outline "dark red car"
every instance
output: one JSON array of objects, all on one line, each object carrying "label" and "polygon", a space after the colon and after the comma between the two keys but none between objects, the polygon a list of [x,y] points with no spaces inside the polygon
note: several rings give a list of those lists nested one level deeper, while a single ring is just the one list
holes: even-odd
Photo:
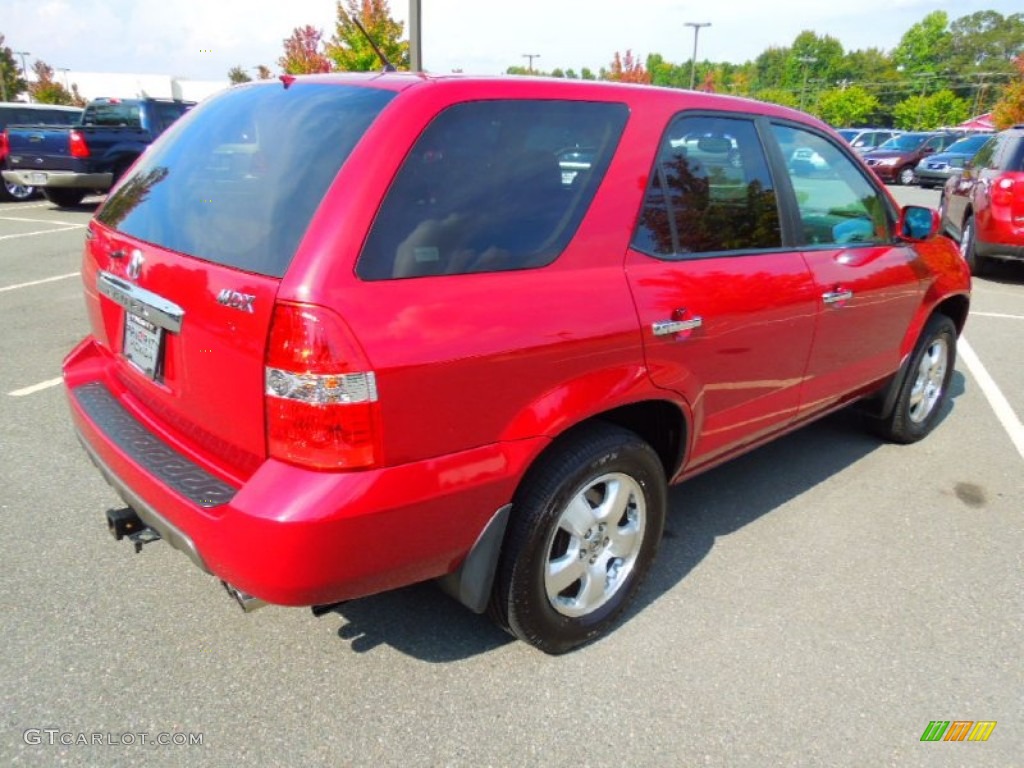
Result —
[{"label": "dark red car", "polygon": [[921,160],[927,156],[943,150],[960,138],[956,133],[903,133],[888,140],[876,149],[869,151],[863,155],[864,160],[880,179],[887,183],[907,185],[913,184],[916,178],[915,169]]},{"label": "dark red car", "polygon": [[943,228],[960,241],[961,252],[973,273],[982,274],[989,259],[1024,260],[1024,124],[1001,132],[987,142],[961,172],[952,176],[945,184],[940,204]]},{"label": "dark red car", "polygon": [[[563,652],[600,634],[618,618],[656,554],[666,513],[668,487],[850,403],[861,402],[881,435],[904,443],[923,438],[941,419],[969,301],[969,272],[929,208],[899,208],[836,134],[812,117],[768,104],[677,90],[524,78],[487,79],[369,74],[291,78],[235,87],[197,106],[158,141],[114,190],[89,226],[82,273],[92,333],[66,357],[64,375],[74,421],[85,449],[127,505],[107,514],[111,531],[142,546],[161,537],[225,583],[242,605],[322,606],[433,578],[461,601],[546,652]],[[786,169],[793,147],[809,147],[831,170],[804,178]]]}]

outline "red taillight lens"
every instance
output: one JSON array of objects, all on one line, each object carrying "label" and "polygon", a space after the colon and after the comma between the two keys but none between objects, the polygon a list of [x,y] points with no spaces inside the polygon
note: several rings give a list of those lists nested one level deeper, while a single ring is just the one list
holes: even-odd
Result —
[{"label": "red taillight lens", "polygon": [[330,310],[312,305],[280,303],[275,306],[265,367],[265,392],[268,451],[271,456],[288,462],[319,469],[346,469],[371,467],[378,461],[379,410],[375,374],[370,370],[365,355],[343,320]]},{"label": "red taillight lens", "polygon": [[79,158],[88,158],[90,155],[90,151],[85,139],[84,134],[76,130],[70,130],[69,135],[70,153],[72,157]]},{"label": "red taillight lens", "polygon": [[4,161],[8,151],[8,139],[6,130],[0,133],[0,164]]}]

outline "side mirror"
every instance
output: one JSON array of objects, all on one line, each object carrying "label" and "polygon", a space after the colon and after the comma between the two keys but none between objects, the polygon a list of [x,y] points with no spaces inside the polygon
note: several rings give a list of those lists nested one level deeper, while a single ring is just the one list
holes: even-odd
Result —
[{"label": "side mirror", "polygon": [[929,239],[939,231],[940,221],[938,212],[934,209],[921,206],[910,205],[902,208],[898,223],[898,231],[901,238],[911,241],[923,241]]}]

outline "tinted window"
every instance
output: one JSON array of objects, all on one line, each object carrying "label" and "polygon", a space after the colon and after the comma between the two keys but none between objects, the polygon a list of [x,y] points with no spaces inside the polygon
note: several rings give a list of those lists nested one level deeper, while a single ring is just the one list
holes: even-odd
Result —
[{"label": "tinted window", "polygon": [[35,124],[68,125],[77,123],[82,110],[24,106],[10,107],[0,105],[0,131],[4,130],[7,125],[31,125]]},{"label": "tinted window", "polygon": [[[876,189],[867,179],[856,164],[828,140],[814,133],[791,126],[773,125],[773,131],[785,155],[790,158],[787,167],[796,198],[804,243],[811,245],[840,245],[882,243],[890,239],[891,220],[886,205]],[[813,162],[800,160],[808,156],[815,158]]]},{"label": "tinted window", "polygon": [[449,107],[430,123],[406,158],[384,200],[359,259],[356,274],[370,280],[522,269],[546,265],[554,260],[574,235],[609,165],[629,114],[622,104],[557,101],[504,100],[466,103]]},{"label": "tinted window", "polygon": [[137,128],[141,127],[141,111],[139,105],[117,104],[104,104],[100,105],[91,105],[86,108],[83,121],[84,125],[113,126],[121,126]]},{"label": "tinted window", "polygon": [[393,97],[393,93],[375,89],[295,82],[288,90],[276,84],[236,87],[205,101],[146,152],[124,184],[110,197],[98,215],[98,220],[127,234],[169,249],[253,272],[277,276],[284,273],[324,193],[353,148],[377,114]]},{"label": "tinted window", "polygon": [[643,252],[661,257],[674,258],[726,251],[774,248],[781,246],[781,233],[775,192],[763,150],[753,123],[749,120],[706,116],[685,116],[673,120],[663,140],[648,187],[633,246]]},{"label": "tinted window", "polygon": [[998,145],[999,141],[998,137],[993,137],[988,140],[976,154],[972,161],[973,167],[982,168],[990,167]]},{"label": "tinted window", "polygon": [[967,154],[972,154],[978,150],[988,140],[988,136],[976,135],[960,139],[949,146],[947,150],[948,153]]},{"label": "tinted window", "polygon": [[150,114],[150,123],[148,127],[154,132],[159,133],[165,130],[181,115],[191,106],[183,103],[165,102],[151,102],[148,107]]}]

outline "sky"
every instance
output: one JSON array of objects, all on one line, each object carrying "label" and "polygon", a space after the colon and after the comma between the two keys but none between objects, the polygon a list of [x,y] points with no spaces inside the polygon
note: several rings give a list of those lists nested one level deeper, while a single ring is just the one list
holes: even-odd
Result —
[{"label": "sky", "polygon": [[[524,54],[539,54],[533,66],[545,70],[608,66],[615,52],[630,49],[642,59],[649,53],[659,53],[670,62],[689,62],[693,48],[693,31],[685,22],[711,23],[700,30],[698,58],[739,63],[753,59],[769,46],[788,46],[803,29],[838,38],[846,50],[876,47],[891,51],[906,30],[934,10],[944,10],[952,20],[980,10],[994,10],[1006,15],[1024,11],[1021,0],[846,0],[729,0],[697,3],[674,0],[421,0],[424,69],[441,74],[457,69],[472,74],[499,74],[512,65],[526,65]],[[0,32],[14,51],[28,51],[28,67],[39,57],[53,67],[85,72],[151,73],[205,80],[222,80],[233,65],[251,69],[263,63],[277,73],[284,40],[297,26],[314,25],[329,39],[336,24],[336,0],[0,0]],[[394,19],[408,20],[410,0],[389,0]]]}]

